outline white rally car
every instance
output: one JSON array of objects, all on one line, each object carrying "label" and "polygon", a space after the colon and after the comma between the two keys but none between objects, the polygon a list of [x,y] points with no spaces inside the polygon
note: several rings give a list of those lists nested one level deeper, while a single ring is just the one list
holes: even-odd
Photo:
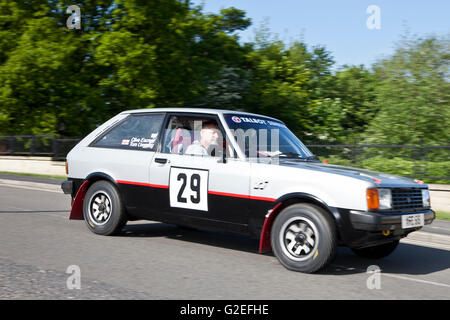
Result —
[{"label": "white rally car", "polygon": [[347,246],[360,256],[380,259],[393,251],[401,238],[433,221],[435,214],[431,209],[428,188],[423,182],[371,171],[321,163],[280,120],[260,115],[226,110],[179,108],[125,110],[96,129],[76,145],[67,156],[68,178],[62,185],[64,192],[72,195],[72,207],[70,219],[84,219],[90,230],[101,235],[117,234],[128,220],[146,219],[195,228],[251,235],[260,239],[259,252],[272,251],[287,269],[305,272],[315,272],[330,263],[338,246]]}]

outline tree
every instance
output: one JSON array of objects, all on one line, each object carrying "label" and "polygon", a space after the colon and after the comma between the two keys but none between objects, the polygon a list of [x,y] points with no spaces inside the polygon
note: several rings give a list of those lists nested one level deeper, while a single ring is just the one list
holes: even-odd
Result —
[{"label": "tree", "polygon": [[362,65],[358,66],[343,66],[341,70],[336,71],[332,79],[333,84],[330,89],[332,99],[339,99],[341,106],[341,114],[340,121],[342,129],[341,140],[352,140],[357,137],[366,130],[367,126],[377,113],[378,109],[375,99],[375,92],[376,84],[374,74]]},{"label": "tree", "polygon": [[310,73],[303,57],[305,47],[299,43],[293,45],[286,50],[282,42],[278,41],[270,44],[265,44],[248,55],[250,66],[252,72],[251,81],[251,87],[249,93],[246,97],[246,105],[249,111],[272,116],[281,119],[299,136],[303,136],[310,131],[311,126],[308,108],[309,99],[308,84]]},{"label": "tree", "polygon": [[406,39],[399,43],[395,52],[391,58],[380,61],[374,67],[377,79],[376,94],[376,102],[379,106],[379,111],[369,126],[365,136],[367,142],[371,142],[391,144],[447,144],[450,139],[450,54],[450,37],[438,38],[434,36]]},{"label": "tree", "polygon": [[195,103],[211,89],[211,85],[224,77],[223,70],[240,70],[245,60],[246,49],[238,43],[238,38],[233,32],[246,28],[250,23],[243,11],[233,8],[224,9],[218,14],[203,14],[201,6],[191,7],[188,1],[168,0],[78,1],[82,15],[81,30],[68,30],[66,26],[68,1],[12,1],[0,0],[0,128],[0,134],[57,134],[69,136],[82,136],[107,119],[123,110],[159,106],[174,106]]}]

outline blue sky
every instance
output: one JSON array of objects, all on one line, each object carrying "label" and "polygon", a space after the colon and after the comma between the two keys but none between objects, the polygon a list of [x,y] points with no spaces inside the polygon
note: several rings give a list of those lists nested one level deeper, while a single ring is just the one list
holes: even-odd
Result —
[{"label": "blue sky", "polygon": [[[307,1],[303,0],[191,0],[195,4],[204,4],[204,12],[218,13],[221,8],[234,7],[246,11],[248,17],[252,19],[252,25],[246,30],[239,33],[241,42],[250,42],[254,39],[255,29],[260,26],[262,22],[266,20],[271,32],[278,35],[279,39],[287,43],[297,40],[303,40],[309,45],[324,45],[332,54],[338,66],[345,64],[364,64],[368,66],[377,60],[393,53],[395,43],[405,31],[422,36],[430,34],[442,35],[450,33],[450,0],[329,0]],[[365,12],[369,5],[377,5],[381,11],[381,30],[369,30],[365,24],[371,14]]]}]

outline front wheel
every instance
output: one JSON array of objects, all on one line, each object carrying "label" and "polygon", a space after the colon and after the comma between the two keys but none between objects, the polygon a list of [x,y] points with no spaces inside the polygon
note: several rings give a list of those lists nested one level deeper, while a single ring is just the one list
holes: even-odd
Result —
[{"label": "front wheel", "polygon": [[392,242],[380,245],[359,249],[352,249],[353,252],[357,255],[364,258],[375,259],[380,259],[385,257],[391,254],[397,247],[399,243],[399,240],[397,240]]},{"label": "front wheel", "polygon": [[113,235],[118,234],[126,223],[126,215],[120,195],[116,187],[108,181],[101,180],[96,182],[90,187],[86,193],[83,204],[83,213],[85,221],[89,229],[96,234],[105,235]]},{"label": "front wheel", "polygon": [[281,263],[288,269],[308,273],[313,273],[323,268],[331,262],[335,255],[337,244],[335,226],[333,219],[320,207],[310,204],[294,204],[282,210],[275,220],[271,232],[271,243],[274,253]]}]

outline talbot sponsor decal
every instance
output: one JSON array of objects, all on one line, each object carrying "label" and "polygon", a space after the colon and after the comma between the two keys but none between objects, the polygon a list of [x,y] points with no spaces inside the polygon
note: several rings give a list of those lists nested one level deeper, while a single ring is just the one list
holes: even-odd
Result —
[{"label": "talbot sponsor decal", "polygon": [[281,123],[273,121],[269,121],[268,119],[267,123],[272,126],[283,127],[285,126]]},{"label": "talbot sponsor decal", "polygon": [[231,119],[234,123],[250,123],[263,125],[267,125],[279,127],[283,127],[285,126],[281,123],[274,121],[267,120],[255,118],[244,117],[232,116]]}]

